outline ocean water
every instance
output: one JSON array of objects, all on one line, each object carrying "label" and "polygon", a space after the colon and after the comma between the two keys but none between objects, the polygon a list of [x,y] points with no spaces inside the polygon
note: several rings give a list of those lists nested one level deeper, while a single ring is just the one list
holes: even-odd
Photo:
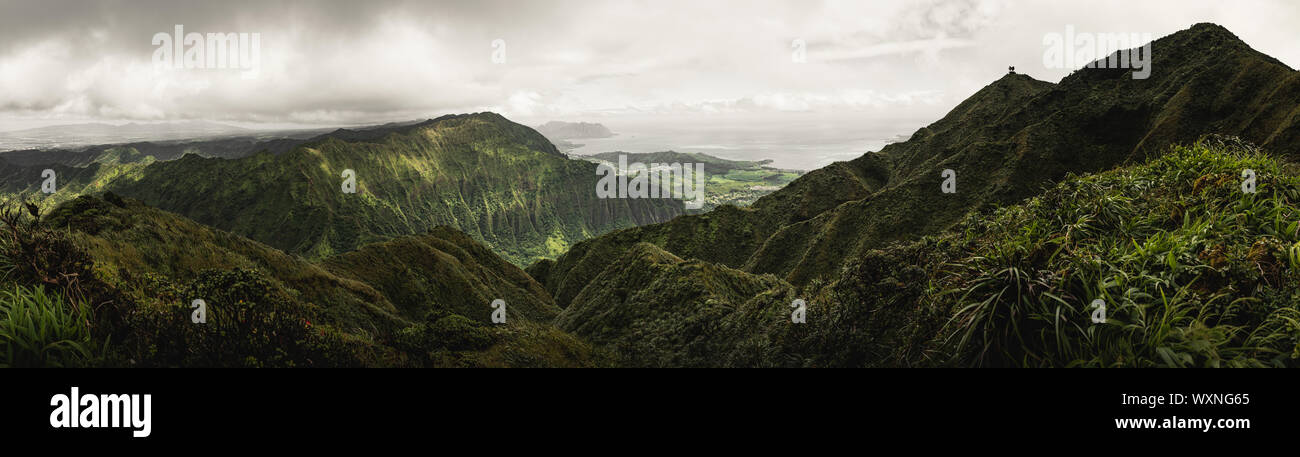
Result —
[{"label": "ocean water", "polygon": [[877,151],[888,143],[906,139],[926,122],[918,120],[878,121],[819,121],[814,122],[719,124],[697,123],[603,123],[617,134],[613,137],[598,139],[576,139],[569,142],[582,145],[568,152],[584,155],[615,151],[641,153],[671,150],[679,152],[696,152],[734,160],[773,160],[771,166],[784,169],[813,170],[834,162],[854,159],[869,151]]}]

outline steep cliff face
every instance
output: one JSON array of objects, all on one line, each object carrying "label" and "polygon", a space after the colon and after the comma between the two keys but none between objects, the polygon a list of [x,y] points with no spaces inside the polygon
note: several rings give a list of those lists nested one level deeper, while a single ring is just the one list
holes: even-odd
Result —
[{"label": "steep cliff face", "polygon": [[[574,242],[618,228],[663,221],[681,213],[681,203],[667,200],[597,199],[595,164],[567,159],[537,132],[493,114],[449,116],[402,128],[371,131],[340,131],[278,155],[261,154],[234,160],[189,156],[148,166],[138,179],[117,181],[109,187],[115,192],[287,251],[317,259],[402,235],[417,234],[439,225],[450,225],[467,233],[507,259],[522,265],[542,257],[558,255]],[[343,193],[344,170],[355,172],[356,193]]]}]

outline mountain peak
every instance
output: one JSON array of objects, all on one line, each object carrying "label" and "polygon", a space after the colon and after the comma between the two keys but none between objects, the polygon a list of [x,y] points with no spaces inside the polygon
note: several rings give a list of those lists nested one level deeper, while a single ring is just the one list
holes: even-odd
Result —
[{"label": "mountain peak", "polygon": [[1009,72],[989,85],[1010,85],[1041,82],[1025,74]]},{"label": "mountain peak", "polygon": [[413,123],[392,123],[376,126],[353,129],[341,128],[312,138],[309,142],[318,142],[332,139],[347,142],[374,142],[394,134],[403,135],[426,129],[453,128],[475,122],[490,129],[495,130],[497,134],[508,137],[535,150],[553,155],[564,156],[555,147],[541,135],[527,127],[516,123],[495,112],[479,112],[463,114],[449,114]]},{"label": "mountain peak", "polygon": [[[1223,59],[1236,56],[1261,58],[1273,63],[1286,66],[1275,58],[1264,53],[1257,51],[1231,31],[1220,25],[1206,22],[1196,24],[1186,29],[1156,40],[1158,47],[1179,47],[1206,54],[1206,58]],[[1162,51],[1153,51],[1154,57],[1160,60]]]},{"label": "mountain peak", "polygon": [[1248,45],[1228,29],[1218,24],[1205,22],[1196,24],[1184,30],[1179,31],[1156,40],[1163,45],[1171,45],[1180,47],[1197,48],[1207,52],[1215,48],[1228,44],[1235,48],[1250,49]]},{"label": "mountain peak", "polygon": [[1233,38],[1237,38],[1235,34],[1234,34],[1226,28],[1218,24],[1209,22],[1203,22],[1192,25],[1185,32],[1197,34],[1215,34],[1229,36]]}]

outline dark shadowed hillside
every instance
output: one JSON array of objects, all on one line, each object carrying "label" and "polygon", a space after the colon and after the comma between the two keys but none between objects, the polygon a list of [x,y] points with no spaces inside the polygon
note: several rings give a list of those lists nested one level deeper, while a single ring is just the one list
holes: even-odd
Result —
[{"label": "dark shadowed hillside", "polygon": [[[243,357],[253,357],[257,364],[499,366],[578,365],[591,363],[588,348],[576,339],[550,327],[549,322],[559,310],[537,282],[462,233],[443,226],[423,234],[406,236],[317,263],[287,254],[273,248],[110,193],[103,198],[83,196],[60,206],[41,220],[42,227],[67,233],[79,251],[84,251],[98,284],[117,299],[96,304],[103,334],[115,342],[113,356],[128,357],[143,365],[244,365]],[[231,347],[207,332],[233,331],[227,324],[236,314],[251,326],[246,331],[302,332],[302,325],[319,330],[319,334],[277,343],[279,349],[252,343]],[[195,299],[205,299],[214,325],[190,323],[190,302]],[[506,300],[509,318],[506,324],[490,326],[491,301]]]},{"label": "dark shadowed hillside", "polygon": [[[1300,128],[1294,115],[1300,108],[1300,80],[1293,69],[1255,51],[1218,25],[1201,24],[1154,42],[1152,78],[1134,81],[1130,70],[1082,69],[1055,85],[1011,73],[979,91],[940,120],[916,132],[908,141],[809,173],[748,208],[723,207],[706,214],[680,217],[669,222],[624,230],[580,243],[556,261],[530,267],[565,309],[558,322],[570,322],[573,313],[602,317],[591,308],[618,310],[620,301],[607,298],[610,272],[622,270],[629,256],[640,259],[647,243],[659,247],[663,255],[728,268],[732,275],[774,275],[801,289],[808,300],[834,304],[812,335],[792,340],[772,340],[756,350],[785,355],[764,358],[762,364],[862,365],[883,363],[886,351],[894,364],[915,364],[935,348],[926,346],[953,310],[921,299],[926,289],[943,251],[919,255],[903,252],[877,253],[892,242],[943,232],[970,213],[1022,201],[1072,174],[1093,173],[1158,157],[1174,144],[1189,144],[1210,133],[1238,136],[1284,158],[1300,158]],[[606,341],[661,340],[677,349],[657,348],[680,355],[695,346],[664,331],[672,326],[601,317],[565,327]],[[734,345],[751,337],[789,328],[789,303],[769,302],[774,320],[739,334],[711,326],[698,339],[720,338]],[[676,318],[687,323],[716,313],[714,321],[728,322],[748,299],[734,296]],[[628,284],[618,296],[636,296],[648,303],[670,291]],[[956,194],[941,193],[941,170],[956,171]],[[665,271],[657,283],[689,283],[692,273]],[[870,342],[848,333],[869,325],[879,330]],[[1039,363],[1053,364],[1088,352],[1045,356]],[[1216,160],[1228,161],[1236,149],[1209,149]],[[888,303],[894,320],[868,321]],[[861,271],[868,264],[873,273],[844,277],[845,267]],[[914,343],[900,355],[887,348],[905,341]],[[821,289],[826,282],[840,280],[834,292]],[[858,292],[850,299],[838,294],[850,287]],[[849,352],[827,351],[831,342]],[[932,270],[907,268],[923,264]],[[1095,364],[1119,363],[1108,358]]]}]

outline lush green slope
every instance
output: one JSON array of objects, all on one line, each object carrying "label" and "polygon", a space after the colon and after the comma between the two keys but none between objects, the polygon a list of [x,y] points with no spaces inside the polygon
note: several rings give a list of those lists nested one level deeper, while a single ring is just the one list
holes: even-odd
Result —
[{"label": "lush green slope", "polygon": [[[708,262],[683,260],[649,243],[635,244],[575,296],[557,321],[560,327],[614,349],[625,364],[658,366],[1127,366],[1300,366],[1300,168],[1262,154],[1236,140],[1211,139],[1191,147],[1179,147],[1146,164],[1068,179],[1022,204],[971,214],[954,228],[920,240],[894,244],[853,256],[835,281],[796,288],[770,275],[754,275]],[[791,324],[791,303],[796,297],[807,300],[807,324]],[[1259,174],[1257,193],[1243,193],[1240,174],[1246,168]],[[1094,299],[1108,306],[1105,323],[1093,324]]]},{"label": "lush green slope", "polygon": [[[898,165],[892,155],[872,152],[850,162],[840,162],[809,172],[778,191],[768,194],[744,209],[725,206],[706,214],[681,217],[669,222],[634,228],[580,243],[558,260],[546,282],[562,307],[603,265],[639,241],[652,242],[681,257],[702,259],[753,272],[769,272],[784,275],[803,264],[817,259],[828,272],[852,250],[851,243],[867,240],[877,243],[887,241],[888,236],[923,233],[927,227],[917,227],[915,220],[935,218],[937,208],[915,211],[920,199],[935,200],[929,194],[939,194],[938,169],[932,179],[920,175],[919,164]],[[1021,76],[1008,76],[983,89],[929,128],[952,132],[973,127],[998,105],[1016,106],[1047,89],[1051,85]],[[806,257],[814,243],[840,236],[852,238],[828,253],[841,259],[818,259]],[[896,190],[897,182],[908,180],[899,175],[912,172],[914,180],[934,181],[925,194],[913,192],[913,186]],[[942,200],[960,214],[966,201],[975,197],[973,192],[961,192],[961,201]],[[842,206],[852,206],[854,216],[863,216],[869,212],[876,217],[850,219],[835,213]],[[977,165],[996,171],[1000,165],[991,157]],[[962,179],[962,189],[974,188],[976,183]],[[891,229],[894,233],[871,233]],[[954,125],[964,119],[966,124]]]},{"label": "lush green slope", "polygon": [[352,278],[376,287],[407,316],[420,316],[435,310],[459,314],[481,322],[489,322],[493,300],[501,299],[507,303],[508,316],[538,322],[550,322],[559,311],[548,293],[522,270],[499,257],[461,232],[443,225],[424,234],[400,237],[393,240],[364,246],[358,250],[327,258],[322,263],[323,267],[343,277]]},{"label": "lush green slope", "polygon": [[[1250,48],[1220,26],[1201,24],[1154,42],[1153,76],[1144,80],[1132,80],[1130,70],[1084,68],[1054,85],[1011,73],[981,90],[937,122],[916,132],[908,141],[888,145],[881,151],[811,172],[744,209],[723,208],[706,215],[681,217],[667,223],[639,227],[581,243],[549,268],[545,283],[564,307],[604,266],[640,241],[651,242],[678,256],[715,262],[753,273],[773,273],[796,285],[835,277],[849,257],[894,241],[936,233],[954,224],[970,210],[1020,201],[1072,172],[1092,172],[1141,160],[1173,143],[1193,141],[1206,132],[1237,135],[1282,155],[1300,157],[1300,128],[1293,114],[1300,106],[1300,78],[1294,70]],[[956,171],[956,194],[941,193],[942,170]]]},{"label": "lush green slope", "polygon": [[[58,164],[17,165],[0,158],[0,197],[9,199],[30,201],[43,208],[51,208],[60,203],[71,200],[80,195],[104,192],[112,182],[121,179],[132,179],[139,176],[143,169],[155,160],[151,157],[133,155],[132,150],[118,149],[111,149],[98,155],[96,160],[82,166],[73,166]],[[47,176],[44,171],[48,169],[54,171],[55,193],[47,194],[42,192],[42,185]]]},{"label": "lush green slope", "polygon": [[789,321],[788,307],[792,300],[792,287],[771,275],[757,276],[701,261],[685,261],[651,244],[641,242],[598,275],[560,316],[555,323],[558,327],[611,350],[622,364],[637,366],[707,366],[746,365],[756,360],[743,353],[748,349],[759,349],[745,344],[759,330]]},{"label": "lush green slope", "polygon": [[[459,366],[577,366],[601,363],[588,345],[548,324],[558,311],[540,285],[518,269],[464,234],[443,226],[420,235],[405,236],[316,263],[261,244],[109,193],[103,198],[84,196],[62,205],[40,220],[4,219],[3,232],[19,235],[0,237],[0,259],[29,274],[7,275],[22,296],[39,297],[38,284],[56,285],[63,294],[61,304],[46,305],[56,308],[94,309],[95,354],[80,357],[86,363],[151,365],[252,366],[416,365]],[[211,325],[190,323],[192,300],[205,300]],[[490,320],[491,300],[506,299],[508,322],[497,325]],[[31,248],[48,245],[48,240],[64,240],[50,248]]]},{"label": "lush green slope", "polygon": [[[1281,328],[1291,312],[1279,298],[1294,292],[1239,289],[1189,299],[1186,278],[1186,271],[1157,288],[1139,288],[1146,296],[1117,298],[1124,313],[1140,307],[1145,316],[1124,316],[1128,340],[1107,334],[1115,348],[1098,346],[1098,329],[1054,333],[1029,325],[1046,318],[1043,292],[1054,290],[1037,283],[1014,283],[1022,288],[998,289],[1000,300],[1020,299],[1035,303],[1005,314],[996,306],[963,310],[958,322],[983,322],[988,327],[946,326],[961,337],[940,331],[967,302],[952,297],[982,297],[986,286],[953,278],[942,289],[935,274],[963,267],[969,276],[1010,274],[1008,281],[1023,281],[1025,271],[983,262],[992,255],[952,252],[952,235],[882,250],[894,242],[944,233],[972,212],[1021,202],[1073,174],[1095,172],[1157,156],[1169,145],[1217,132],[1238,135],[1285,157],[1300,157],[1293,113],[1300,108],[1300,80],[1292,69],[1249,48],[1220,26],[1201,24],[1155,42],[1155,71],[1149,80],[1132,80],[1128,71],[1084,68],[1055,85],[1012,74],[996,81],[911,138],[855,160],[813,171],[748,208],[723,207],[708,213],[625,230],[580,243],[559,259],[529,267],[564,307],[589,307],[609,284],[606,272],[622,270],[627,252],[644,251],[647,242],[678,258],[701,261],[752,275],[774,274],[793,285],[821,316],[804,338],[775,339],[755,351],[766,356],[753,364],[833,366],[942,364],[1045,365],[1287,365],[1291,359],[1268,356],[1269,350],[1290,353],[1293,342]],[[1116,294],[1109,282],[1151,274],[1120,255],[1131,226],[1114,224],[1095,229],[1106,238],[1089,262],[1124,266],[1091,289]],[[585,323],[600,328],[601,341],[619,342],[628,337],[675,342],[657,350],[684,355],[692,346],[625,321]],[[1046,243],[1055,236],[1052,227],[1079,219],[1035,219],[1022,216],[999,220],[1008,234],[1040,236],[1033,242]],[[1276,162],[1235,161],[1236,150],[1203,146],[1195,150],[1219,163],[1277,171]],[[1195,162],[1148,165],[1185,179],[1227,172]],[[740,347],[740,341],[775,334],[773,323],[735,334],[719,332],[701,339],[719,339],[716,347]],[[1190,303],[1185,310],[1163,315],[1151,297]],[[948,195],[939,190],[944,169],[956,170],[958,192]],[[1266,304],[1247,319],[1231,308],[1247,302]],[[1163,204],[1188,206],[1196,202],[1187,193],[1175,193]],[[659,291],[647,287],[622,292],[652,302]],[[1156,195],[1136,195],[1131,187],[1112,197],[1120,202]],[[1202,327],[1214,327],[1212,340],[1193,340]],[[1085,267],[1081,263],[1051,269],[1059,275]],[[1071,340],[1050,352],[1048,336]],[[1009,341],[1007,331],[1038,330]],[[1241,226],[1224,233],[1254,233],[1255,227]],[[596,299],[597,306],[616,306],[617,300]],[[1150,324],[1151,315],[1169,316],[1164,323]],[[1184,340],[1168,340],[1170,332],[1184,332]],[[1094,298],[1076,289],[1070,299]],[[1236,279],[1245,283],[1255,280],[1246,271]],[[979,341],[956,349],[948,342]],[[746,297],[730,297],[725,303],[746,303]],[[1091,301],[1071,302],[1076,312]],[[1220,303],[1226,296],[1242,300],[1234,304]],[[789,304],[769,303],[772,312]],[[1218,308],[1192,307],[1212,301]],[[1256,345],[1246,350],[1232,349],[1241,344]],[[1190,154],[1183,149],[1169,160]]]},{"label": "lush green slope", "polygon": [[[662,200],[597,199],[595,164],[567,159],[536,132],[492,113],[445,117],[412,126],[375,133],[342,131],[278,155],[260,154],[235,160],[209,159],[192,156],[150,165],[138,180],[120,180],[109,186],[115,192],[293,253],[317,259],[402,235],[419,233],[438,225],[450,225],[467,233],[507,259],[521,264],[562,253],[571,243],[618,228],[665,220],[681,212],[680,202]],[[341,192],[342,174],[347,168],[356,171],[356,194]]]},{"label": "lush green slope", "polygon": [[[1300,192],[1300,174],[1292,163],[1278,161],[1234,140],[1210,139],[1191,147],[1179,147],[1147,164],[1069,179],[1025,203],[971,216],[944,235],[858,257],[830,290],[832,307],[861,307],[857,315],[878,349],[874,363],[1042,366],[1294,366],[1300,364]],[[1258,174],[1257,192],[1243,193],[1241,173],[1248,168]],[[1105,323],[1093,324],[1093,300],[1103,300],[1107,310]]]},{"label": "lush green slope", "polygon": [[194,280],[205,270],[223,270],[244,269],[264,272],[275,286],[290,295],[323,307],[324,316],[350,330],[391,331],[401,325],[401,318],[396,307],[379,291],[363,283],[336,275],[299,257],[292,256],[260,243],[197,223],[170,213],[109,193],[103,198],[84,196],[58,207],[45,216],[43,223],[50,227],[69,230],[71,236],[95,261],[95,276],[132,296],[138,302],[156,302],[157,298],[151,296],[158,281],[183,283]]}]

